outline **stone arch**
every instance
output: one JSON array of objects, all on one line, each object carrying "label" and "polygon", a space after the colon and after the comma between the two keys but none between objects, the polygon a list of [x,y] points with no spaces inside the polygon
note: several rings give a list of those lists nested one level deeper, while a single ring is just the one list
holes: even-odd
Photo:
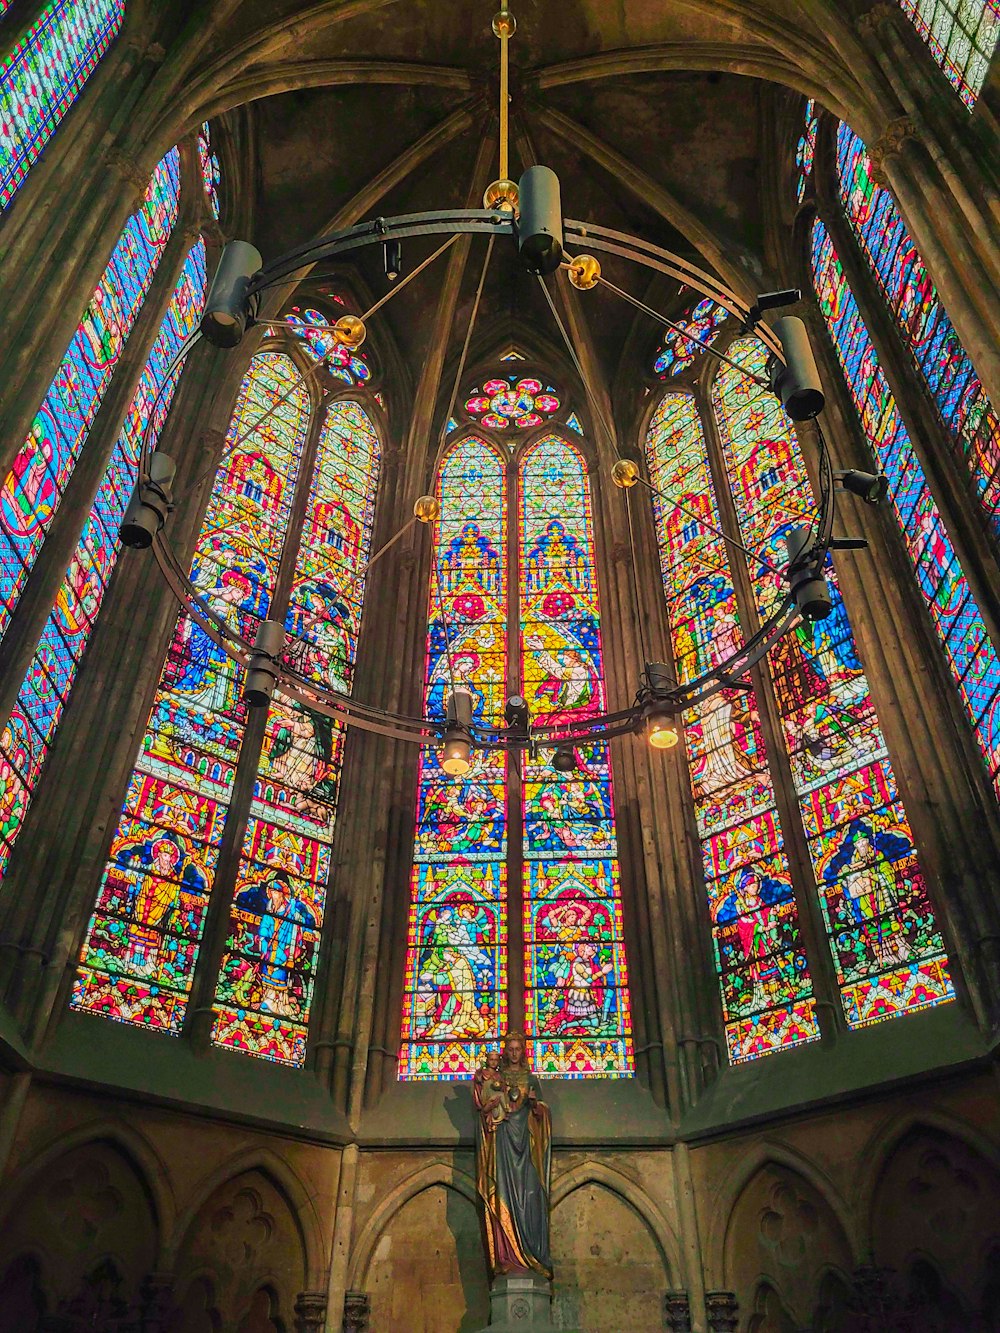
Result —
[{"label": "stone arch", "polygon": [[100,1276],[113,1284],[117,1295],[127,1303],[136,1301],[143,1277],[159,1268],[163,1212],[171,1212],[165,1168],[147,1143],[133,1131],[115,1123],[85,1126],[46,1147],[12,1182],[5,1195],[8,1204],[0,1237],[0,1270],[5,1270],[20,1257],[28,1256],[37,1268],[37,1287],[49,1313],[66,1303],[87,1297]]},{"label": "stone arch", "polygon": [[286,1163],[266,1149],[239,1153],[212,1172],[178,1221],[168,1249],[168,1267],[178,1277],[174,1298],[183,1303],[197,1284],[211,1296],[211,1302],[225,1325],[237,1323],[251,1309],[257,1292],[264,1287],[274,1293],[272,1305],[289,1328],[297,1293],[323,1283],[323,1253],[317,1221],[309,1195]]},{"label": "stone arch", "polygon": [[947,1116],[911,1114],[891,1121],[876,1137],[877,1148],[866,1157],[873,1165],[864,1186],[865,1221],[870,1248],[877,1264],[893,1268],[914,1301],[924,1300],[940,1319],[960,1321],[981,1306],[989,1282],[990,1256],[1000,1250],[1000,1153],[968,1126]]},{"label": "stone arch", "polygon": [[723,1259],[726,1288],[735,1290],[742,1305],[753,1310],[760,1330],[782,1331],[808,1324],[832,1272],[846,1280],[855,1264],[849,1233],[831,1203],[827,1190],[794,1166],[769,1158],[745,1179],[728,1213],[723,1242]]},{"label": "stone arch", "polygon": [[583,1162],[561,1175],[552,1193],[552,1260],[560,1276],[554,1299],[562,1325],[611,1332],[624,1328],[640,1333],[662,1328],[663,1293],[681,1284],[679,1254],[671,1226],[643,1190],[621,1173],[599,1163]]},{"label": "stone arch", "polygon": [[404,1326],[416,1333],[471,1333],[486,1324],[489,1314],[489,1281],[474,1182],[466,1173],[436,1161],[409,1176],[388,1193],[364,1227],[355,1246],[350,1269],[349,1286],[369,1292],[372,1302],[372,1325],[378,1328]]},{"label": "stone arch", "polygon": [[173,1270],[184,1242],[199,1213],[204,1209],[209,1200],[230,1182],[244,1175],[257,1172],[270,1183],[282,1198],[293,1220],[303,1254],[304,1280],[299,1289],[314,1288],[324,1284],[326,1269],[326,1249],[321,1225],[312,1196],[294,1170],[283,1158],[266,1146],[240,1151],[222,1163],[203,1179],[194,1195],[178,1218],[164,1245],[164,1267]]},{"label": "stone arch", "polygon": [[706,1286],[726,1290],[730,1275],[727,1269],[725,1247],[733,1213],[738,1201],[752,1178],[766,1166],[783,1167],[800,1176],[821,1196],[831,1209],[842,1231],[849,1241],[854,1263],[859,1263],[864,1252],[864,1230],[858,1227],[854,1213],[831,1178],[811,1160],[784,1144],[763,1142],[754,1146],[736,1167],[725,1175],[726,1182],[717,1192],[707,1229],[705,1246]]},{"label": "stone arch", "polygon": [[439,1160],[422,1167],[401,1181],[385,1195],[363,1227],[353,1245],[348,1289],[358,1288],[369,1267],[378,1242],[392,1218],[410,1200],[423,1191],[438,1185],[451,1189],[475,1205],[477,1198],[476,1184],[472,1176]]}]

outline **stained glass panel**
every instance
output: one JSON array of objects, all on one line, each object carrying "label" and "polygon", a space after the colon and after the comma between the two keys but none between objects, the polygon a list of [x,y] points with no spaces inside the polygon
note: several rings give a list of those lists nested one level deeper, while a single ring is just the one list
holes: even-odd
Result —
[{"label": "stained glass panel", "polygon": [[32,425],[30,432],[0,490],[0,636],[5,633],[112,377],[123,348],[145,298],[177,216],[179,188],[179,159],[177,149],[171,149],[158,165],[150,181],[142,207],[128,222]]},{"label": "stained glass panel", "polygon": [[198,151],[203,184],[213,217],[218,219],[220,215],[221,167],[217,156],[212,147],[210,123],[206,122],[201,127],[198,137]]},{"label": "stained glass panel", "polygon": [[[440,766],[437,747],[426,747],[419,760],[415,845],[408,931],[399,1076],[404,1079],[449,1079],[470,1077],[502,1033],[506,1022],[507,795],[505,755],[474,750],[472,766],[463,777],[448,776]],[[470,687],[476,719],[502,724],[507,676],[507,516],[505,463],[485,441],[473,437],[459,441],[443,459],[437,489],[442,511],[435,527],[425,674],[425,705],[428,716],[443,718],[452,682]]]},{"label": "stained glass panel", "polygon": [[[832,615],[812,623],[802,622],[771,651],[769,662],[785,743],[848,1023],[855,1028],[954,998],[947,960],[874,706],[832,564],[826,570],[833,600]],[[764,618],[784,594],[787,557],[782,537],[796,524],[809,523],[815,506],[800,449],[774,397],[730,366],[722,366],[712,395],[743,543],[761,558],[751,562],[750,573],[758,611]],[[765,353],[755,338],[737,341],[729,351],[736,361],[763,376]]]},{"label": "stained glass panel", "polygon": [[124,0],[57,0],[47,6],[36,21],[3,60],[0,76],[0,209],[5,209],[120,29],[125,11]]},{"label": "stained glass panel", "polygon": [[828,233],[821,222],[814,223],[812,242],[813,279],[819,302],[868,444],[889,480],[889,496],[917,577],[918,587],[927,606],[996,790],[1000,793],[1000,662],[890,390]]},{"label": "stained glass panel", "polygon": [[674,322],[690,336],[668,329],[663,344],[654,362],[654,371],[660,379],[667,379],[692,365],[702,354],[702,347],[711,345],[724,322],[728,317],[728,311],[707,297],[693,307],[689,315]]},{"label": "stained glass panel", "polygon": [[[621,901],[610,755],[605,745],[577,746],[575,772],[557,772],[550,749],[523,758],[525,996],[526,1031],[535,1072],[562,1077],[629,1076],[634,1070],[630,1005],[621,918]],[[548,435],[531,446],[519,464],[518,510],[520,641],[523,695],[535,721],[553,724],[604,710],[606,694],[589,483],[579,451],[559,436]]]},{"label": "stained glass panel", "polygon": [[814,162],[818,127],[818,118],[815,101],[810,99],[806,102],[805,117],[805,126],[796,148],[797,199],[801,203],[804,199],[809,180],[812,174]]},{"label": "stained glass panel", "polygon": [[331,375],[353,387],[362,384],[370,378],[370,370],[362,354],[350,350],[342,343],[337,341],[329,331],[330,317],[315,309],[294,307],[284,316],[286,323],[296,332],[309,352],[318,360],[324,360]]},{"label": "stained glass panel", "polygon": [[909,16],[937,62],[969,108],[973,107],[987,75],[990,61],[1000,35],[1000,0],[900,0],[904,12]]},{"label": "stained glass panel", "polygon": [[[179,1032],[184,1017],[242,742],[246,714],[239,669],[189,616],[181,614],[177,621],[85,939],[73,999],[74,1008],[171,1033]],[[256,355],[243,381],[191,567],[191,580],[209,603],[251,639],[268,611],[309,419],[309,398],[292,360],[280,353]]]},{"label": "stained glass panel", "polygon": [[[714,959],[721,991],[729,1057],[735,1063],[789,1048],[819,1037],[812,988],[755,695],[739,689],[724,689],[685,714],[685,738],[712,925]],[[720,520],[700,417],[692,395],[668,392],[656,410],[646,437],[646,455],[651,483],[660,494],[652,497],[677,680],[691,682],[743,647],[743,633],[724,540],[699,520],[699,516],[718,529]]]},{"label": "stained glass panel", "polygon": [[520,378],[513,376],[486,381],[481,388],[474,389],[465,404],[465,411],[485,428],[501,432],[510,428],[527,429],[540,425],[560,409],[560,401],[551,388],[544,388],[541,381],[531,378]]},{"label": "stained glass panel", "polygon": [[[215,1044],[298,1066],[303,1063],[324,915],[344,737],[341,724],[278,696],[270,706],[261,758],[235,888],[228,941],[216,992]],[[306,678],[351,692],[379,472],[379,442],[372,423],[359,403],[339,400],[330,407],[322,429],[302,529],[286,622],[285,661]]]},{"label": "stained glass panel", "polygon": [[941,416],[972,476],[977,496],[996,536],[1000,536],[1000,419],[955,331],[890,193],[872,181],[867,151],[859,138],[843,123],[838,130],[838,161],[841,200],[852,229]]},{"label": "stained glass panel", "polygon": [[[174,355],[198,321],[204,299],[206,279],[204,245],[199,241],[188,257],[134,395],[88,519],[23,682],[13,716],[0,737],[0,761],[5,773],[18,776],[18,782],[3,784],[0,811],[4,842],[8,852],[19,834],[38,774],[49,751],[120,551],[117,532],[133,487],[142,436]],[[159,396],[151,436],[157,438],[170,406],[179,370]]]}]

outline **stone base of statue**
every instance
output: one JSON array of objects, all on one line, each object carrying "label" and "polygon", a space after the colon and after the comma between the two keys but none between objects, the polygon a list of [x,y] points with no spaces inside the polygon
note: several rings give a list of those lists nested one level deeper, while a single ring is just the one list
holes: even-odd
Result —
[{"label": "stone base of statue", "polygon": [[[491,1322],[481,1333],[541,1333],[554,1329],[552,1318],[552,1284],[540,1275],[504,1275],[494,1278],[491,1289]],[[572,1329],[561,1333],[573,1333]]]}]

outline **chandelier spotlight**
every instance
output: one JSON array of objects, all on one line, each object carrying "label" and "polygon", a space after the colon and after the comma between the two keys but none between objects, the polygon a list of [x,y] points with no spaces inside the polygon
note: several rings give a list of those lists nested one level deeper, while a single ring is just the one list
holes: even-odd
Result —
[{"label": "chandelier spotlight", "polygon": [[[837,487],[875,505],[885,494],[885,477],[854,470],[834,473],[818,418],[825,396],[804,323],[794,316],[779,317],[771,327],[761,317],[801,300],[798,289],[763,293],[749,307],[735,292],[683,258],[639,237],[563,216],[558,176],[547,166],[529,166],[516,184],[508,177],[508,44],[517,27],[504,2],[492,25],[501,47],[500,169],[479,210],[453,209],[373,219],[305,242],[267,263],[250,243],[232,240],[224,247],[199,328],[180,346],[162,382],[165,387],[198,339],[232,350],[256,323],[263,294],[325,261],[345,258],[372,245],[380,246],[389,290],[368,311],[315,326],[352,351],[364,343],[370,318],[464,235],[488,238],[483,267],[452,393],[454,406],[494,246],[509,243],[526,271],[536,277],[601,427],[612,444],[614,437],[545,281],[561,271],[578,292],[603,291],[680,335],[777,397],[791,422],[816,421],[820,497],[810,520],[786,533],[787,563],[782,569],[691,510],[692,519],[785,581],[786,590],[770,614],[734,653],[693,680],[678,683],[667,663],[647,659],[635,559],[631,561],[643,672],[631,703],[621,709],[572,718],[532,720],[520,695],[509,699],[502,726],[476,721],[474,696],[468,683],[455,678],[446,623],[448,689],[445,716],[406,716],[308,679],[282,658],[284,626],[265,621],[252,644],[198,592],[165,533],[175,467],[153,447],[152,431],[159,395],[148,418],[141,445],[136,490],[120,533],[127,546],[152,549],[163,576],[182,607],[217,646],[246,670],[246,698],[256,707],[267,703],[274,692],[352,726],[416,744],[439,744],[443,770],[458,777],[469,772],[474,751],[552,750],[558,772],[576,768],[576,746],[644,733],[653,749],[673,749],[679,741],[678,718],[684,710],[724,689],[748,689],[747,673],[801,618],[811,622],[829,615],[832,605],[825,573],[831,550],[864,547],[864,538],[832,539]],[[592,249],[677,280],[719,304],[763,345],[767,358],[766,379],[719,351],[605,277]],[[411,517],[370,560],[359,578],[415,523],[432,529],[442,509],[434,494],[416,499]],[[609,479],[623,493],[631,535],[630,491],[638,484],[659,495],[633,459],[618,458]],[[403,240],[443,237],[445,242],[400,278]],[[229,453],[260,426],[263,416],[226,447]],[[322,363],[301,374],[299,383],[322,370]],[[271,332],[288,321],[268,319]],[[446,429],[433,468],[441,461]]]}]

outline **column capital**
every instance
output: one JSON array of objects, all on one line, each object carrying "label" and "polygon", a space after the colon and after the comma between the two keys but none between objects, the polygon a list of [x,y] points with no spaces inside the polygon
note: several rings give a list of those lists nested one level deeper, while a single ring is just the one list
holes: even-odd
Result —
[{"label": "column capital", "polygon": [[881,0],[856,19],[855,26],[858,33],[863,36],[868,36],[876,34],[886,25],[896,22],[902,13],[898,4],[887,3],[886,0]]},{"label": "column capital", "polygon": [[872,178],[875,183],[884,186],[888,184],[885,168],[886,161],[891,157],[898,156],[904,143],[919,137],[917,127],[913,117],[901,116],[889,121],[882,132],[868,150]]},{"label": "column capital", "polygon": [[294,1308],[296,1323],[296,1333],[322,1333],[326,1320],[327,1296],[325,1291],[305,1291],[298,1294]]}]

